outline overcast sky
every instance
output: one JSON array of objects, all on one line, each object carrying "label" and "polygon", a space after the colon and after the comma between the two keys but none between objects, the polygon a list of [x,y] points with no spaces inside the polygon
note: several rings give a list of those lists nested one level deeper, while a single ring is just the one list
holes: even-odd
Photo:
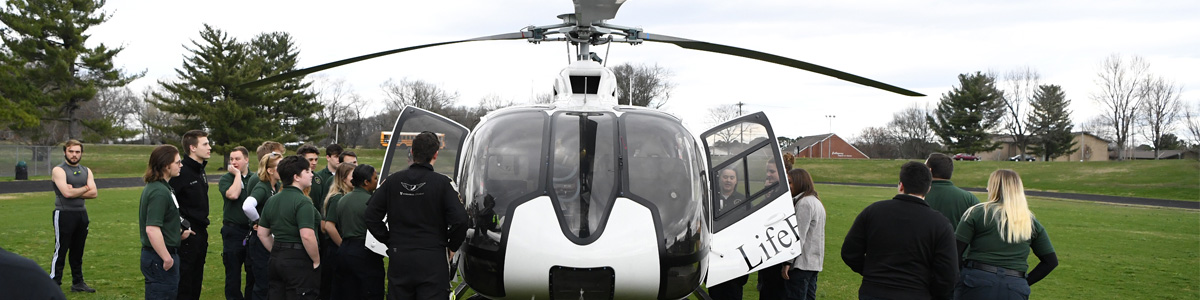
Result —
[{"label": "overcast sky", "polygon": [[[744,102],[746,111],[766,111],[778,135],[796,137],[833,132],[852,139],[865,127],[885,125],[897,111],[914,104],[931,107],[957,83],[957,74],[984,71],[1001,73],[1028,66],[1041,73],[1043,83],[1061,85],[1068,95],[1077,125],[1101,113],[1092,98],[1100,62],[1113,53],[1142,56],[1149,62],[1151,72],[1183,85],[1183,100],[1193,106],[1200,100],[1200,2],[1193,0],[1145,1],[1112,0],[954,1],[646,0],[629,0],[609,23],[642,28],[646,31],[762,51],[825,66],[924,93],[927,97],[906,97],[812,73],[758,61],[684,49],[669,44],[615,45],[592,48],[611,65],[627,62],[662,66],[674,72],[670,79],[676,86],[665,109],[683,118],[694,131],[704,130],[709,107]],[[128,70],[148,72],[131,87],[136,91],[175,77],[191,44],[207,22],[243,42],[262,32],[282,31],[293,35],[300,51],[301,68],[388,49],[519,31],[523,26],[557,24],[556,15],[573,11],[572,1],[476,1],[177,1],[109,0],[104,10],[112,14],[112,20],[90,30],[91,43],[126,47],[115,62]],[[380,84],[389,79],[423,80],[459,93],[458,104],[472,106],[488,95],[525,103],[533,94],[548,92],[556,75],[568,62],[565,44],[560,42],[533,45],[521,40],[469,43],[418,50],[324,71],[320,75],[345,80],[365,99],[381,103]]]}]

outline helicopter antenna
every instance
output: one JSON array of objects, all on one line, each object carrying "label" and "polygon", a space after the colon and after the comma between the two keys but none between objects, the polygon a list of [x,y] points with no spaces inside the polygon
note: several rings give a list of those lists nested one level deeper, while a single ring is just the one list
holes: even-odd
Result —
[{"label": "helicopter antenna", "polygon": [[571,48],[570,43],[566,43],[567,55],[568,63],[567,61],[568,66],[570,64],[572,60],[571,55]]},{"label": "helicopter antenna", "polygon": [[604,59],[603,60],[603,66],[606,67],[607,67],[607,63],[608,59],[607,58],[611,49],[611,47],[612,43],[608,43],[607,46]]}]

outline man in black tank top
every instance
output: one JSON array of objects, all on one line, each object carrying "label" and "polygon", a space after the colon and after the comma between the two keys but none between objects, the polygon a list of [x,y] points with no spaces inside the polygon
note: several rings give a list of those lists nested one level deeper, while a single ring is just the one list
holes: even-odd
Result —
[{"label": "man in black tank top", "polygon": [[56,196],[52,222],[54,227],[55,237],[54,253],[51,264],[52,270],[50,277],[61,286],[65,258],[69,257],[73,280],[71,292],[93,292],[97,291],[85,284],[82,269],[82,257],[90,223],[84,203],[85,199],[95,199],[98,194],[93,174],[90,169],[80,165],[83,151],[81,142],[74,140],[69,140],[64,145],[64,162],[52,169],[52,182]]}]

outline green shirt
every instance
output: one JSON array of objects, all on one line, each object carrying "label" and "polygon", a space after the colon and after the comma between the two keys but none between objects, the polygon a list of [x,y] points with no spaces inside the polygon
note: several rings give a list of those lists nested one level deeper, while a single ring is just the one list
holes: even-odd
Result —
[{"label": "green shirt", "polygon": [[930,190],[925,196],[925,200],[931,208],[939,212],[947,218],[951,223],[952,229],[956,229],[960,222],[965,211],[980,202],[974,194],[957,187],[949,180],[933,180]]},{"label": "green shirt", "polygon": [[[276,190],[271,189],[271,184],[262,184],[262,182],[258,182],[261,184],[256,184],[250,194],[248,198],[253,197],[257,203],[256,210],[260,214],[260,218],[266,203],[268,199],[276,194]],[[276,187],[280,184],[276,183]],[[252,222],[258,220],[251,220]]]},{"label": "green shirt", "polygon": [[336,194],[328,199],[325,209],[324,214],[325,220],[329,220],[329,218],[332,214],[336,214],[337,208],[339,202],[346,194]]},{"label": "green shirt", "polygon": [[1031,249],[1035,255],[1043,255],[1055,252],[1047,233],[1044,228],[1036,218],[1032,220],[1033,230],[1030,240],[1012,244],[1004,242],[994,211],[989,211],[991,205],[981,204],[975,209],[970,211],[964,218],[956,231],[956,237],[958,241],[969,244],[966,260],[974,260],[991,265],[1024,272],[1028,270],[1027,258]]},{"label": "green shirt", "polygon": [[182,231],[179,210],[175,202],[172,190],[166,180],[159,180],[147,184],[142,193],[139,206],[139,230],[142,247],[152,247],[145,229],[148,226],[159,226],[166,246],[171,247],[176,247],[180,245]]},{"label": "green shirt", "polygon": [[243,225],[249,225],[250,221],[241,208],[244,201],[250,196],[251,190],[248,186],[252,177],[257,180],[252,171],[248,176],[241,177],[242,183],[242,189],[238,199],[230,199],[225,197],[226,192],[232,187],[236,179],[232,173],[227,173],[220,178],[219,185],[219,192],[224,200],[223,217],[223,221]]},{"label": "green shirt", "polygon": [[364,216],[368,201],[371,197],[371,193],[360,187],[356,187],[353,191],[340,199],[335,210],[332,203],[326,220],[335,223],[343,239],[360,238],[365,238],[367,231]]},{"label": "green shirt", "polygon": [[246,184],[243,189],[247,191],[253,191],[254,187],[260,182],[260,180],[257,173],[253,172],[251,172],[249,177],[247,177],[245,184]]},{"label": "green shirt", "polygon": [[313,180],[309,196],[317,201],[313,201],[314,206],[320,211],[323,211],[324,201],[325,200],[334,180],[334,174],[326,168],[322,168],[321,170],[314,172]]},{"label": "green shirt", "polygon": [[277,194],[269,198],[259,221],[259,225],[270,229],[277,242],[285,242],[298,243],[302,242],[300,235],[300,228],[306,228],[317,230],[320,221],[320,217],[308,197],[304,196],[302,191],[293,186],[286,186]]}]

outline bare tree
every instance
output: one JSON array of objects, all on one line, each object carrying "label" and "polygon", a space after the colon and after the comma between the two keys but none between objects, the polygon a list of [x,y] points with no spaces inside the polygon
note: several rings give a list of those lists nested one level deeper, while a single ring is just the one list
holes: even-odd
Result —
[{"label": "bare tree", "polygon": [[555,98],[554,94],[548,93],[540,93],[533,96],[532,100],[532,104],[549,104],[554,102]]},{"label": "bare tree", "polygon": [[1148,64],[1141,57],[1133,56],[1127,59],[1118,54],[1113,54],[1102,63],[1096,82],[1101,90],[1092,94],[1092,99],[1102,106],[1104,111],[1102,115],[1106,123],[1111,125],[1119,161],[1129,156],[1127,149],[1129,149],[1131,128],[1136,119],[1138,109],[1144,94],[1144,85],[1147,81]]},{"label": "bare tree", "polygon": [[1182,87],[1162,77],[1154,77],[1145,79],[1143,97],[1138,120],[1144,129],[1143,134],[1150,141],[1157,159],[1160,151],[1165,149],[1167,143],[1163,140],[1164,135],[1174,132],[1182,105],[1179,98],[1182,91]]},{"label": "bare tree", "polygon": [[1200,101],[1197,101],[1194,106],[1190,104],[1184,106],[1184,119],[1186,126],[1188,137],[1190,140],[1188,147],[1196,150],[1200,150]]},{"label": "bare tree", "polygon": [[612,68],[617,82],[618,92],[618,103],[655,108],[660,108],[666,104],[675,85],[669,81],[672,71],[658,65],[648,66],[643,64],[635,65],[624,63]]},{"label": "bare tree", "polygon": [[[180,137],[175,133],[164,131],[158,128],[167,128],[179,124],[179,116],[169,112],[159,110],[156,105],[145,105],[154,99],[153,94],[168,95],[160,90],[162,86],[153,86],[142,91],[139,99],[141,103],[141,109],[136,117],[136,123],[140,124],[143,135],[143,140],[144,144],[161,144],[170,141],[177,141]],[[157,128],[152,124],[156,124],[162,126]]]},{"label": "bare tree", "polygon": [[1029,142],[1029,134],[1028,125],[1024,123],[1028,114],[1026,106],[1031,100],[1040,83],[1040,74],[1028,66],[1024,68],[1010,71],[1003,76],[1002,81],[1003,96],[1002,100],[1005,112],[1003,119],[1005,131],[1013,137],[1015,143],[1021,154],[1027,153],[1027,146]]},{"label": "bare tree", "polygon": [[321,144],[338,142],[342,143],[343,126],[357,117],[360,113],[354,110],[355,106],[361,107],[361,104],[357,105],[353,102],[361,99],[352,90],[348,83],[342,78],[331,78],[326,75],[316,75],[309,87],[309,93],[316,95],[316,100],[324,107],[317,114],[318,119],[322,119],[326,121],[322,126],[321,132],[330,133]]},{"label": "bare tree", "polygon": [[[726,104],[709,108],[709,113],[707,123],[710,127],[719,125],[737,118],[740,116],[740,110],[736,104]],[[715,134],[718,140],[713,143],[719,142],[726,144],[734,142],[737,139],[739,131],[744,129],[739,126],[736,126],[720,131]]]},{"label": "bare tree", "polygon": [[901,154],[899,148],[900,140],[896,132],[886,127],[867,127],[862,130],[857,137],[853,140],[852,145],[871,158],[899,158]]},{"label": "bare tree", "polygon": [[409,105],[428,110],[432,112],[442,114],[447,109],[453,107],[459,96],[457,92],[449,92],[436,85],[420,80],[414,80],[402,79],[398,82],[390,79],[381,85],[381,87],[385,93],[385,100],[386,106],[389,111],[400,112],[404,107]]},{"label": "bare tree", "polygon": [[889,122],[886,128],[899,144],[895,146],[898,149],[900,157],[909,158],[924,158],[936,150],[936,144],[934,144],[934,132],[929,126],[926,119],[930,114],[929,109],[920,106],[915,103],[904,110],[893,114],[893,120]]}]

